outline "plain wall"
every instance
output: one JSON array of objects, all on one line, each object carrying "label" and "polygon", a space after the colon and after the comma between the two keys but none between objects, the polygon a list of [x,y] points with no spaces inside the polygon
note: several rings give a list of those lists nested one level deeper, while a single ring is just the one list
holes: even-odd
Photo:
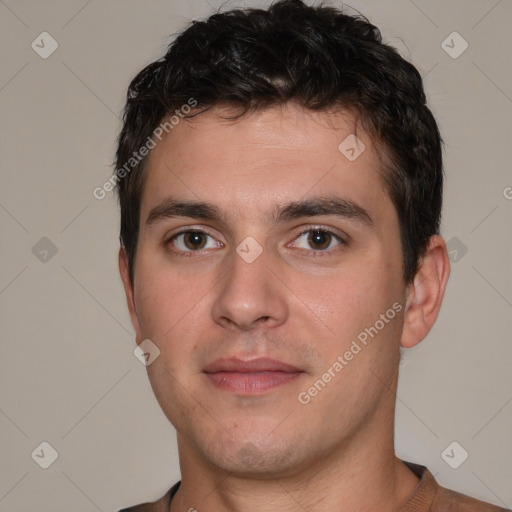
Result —
[{"label": "plain wall", "polygon": [[[179,477],[174,429],[162,414],[148,382],[144,366],[133,355],[135,344],[117,266],[119,213],[113,195],[98,201],[91,193],[109,177],[128,82],[140,68],[161,55],[172,34],[184,28],[189,20],[207,16],[222,3],[215,0],[152,0],[68,1],[6,0],[0,3],[1,72],[0,76],[1,154],[0,221],[2,235],[0,277],[1,347],[0,402],[0,512],[43,510],[109,511],[161,496]],[[396,442],[399,457],[428,466],[442,485],[503,506],[512,507],[512,379],[511,375],[512,281],[512,178],[510,152],[512,144],[512,2],[492,0],[354,0],[350,3],[383,30],[384,39],[397,47],[424,75],[428,97],[445,141],[446,188],[442,233],[449,242],[454,260],[444,307],[433,331],[424,342],[404,355],[398,392]],[[54,447],[59,457],[48,469],[41,469],[30,455],[44,440]],[[440,454],[455,440],[470,454],[458,470],[449,467]],[[56,51],[44,60],[30,45],[45,30],[59,43]],[[470,44],[464,54],[452,59],[441,44],[455,30]],[[459,50],[463,40],[451,37],[448,44]],[[245,5],[231,0],[225,8]],[[261,2],[245,2],[249,6],[268,5]]]}]

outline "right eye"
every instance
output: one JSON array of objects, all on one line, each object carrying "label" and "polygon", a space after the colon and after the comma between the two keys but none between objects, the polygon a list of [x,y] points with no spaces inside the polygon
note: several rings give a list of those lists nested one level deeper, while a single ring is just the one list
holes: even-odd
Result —
[{"label": "right eye", "polygon": [[203,231],[195,230],[188,230],[174,235],[169,239],[168,244],[174,247],[170,251],[178,253],[180,252],[185,253],[198,252],[204,250],[215,248],[222,247],[222,244]]}]

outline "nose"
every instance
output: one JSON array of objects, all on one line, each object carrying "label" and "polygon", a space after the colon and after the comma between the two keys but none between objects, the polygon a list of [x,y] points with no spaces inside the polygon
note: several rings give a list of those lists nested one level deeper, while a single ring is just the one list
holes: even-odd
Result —
[{"label": "nose", "polygon": [[275,275],[276,269],[271,269],[269,260],[264,251],[255,261],[248,263],[234,251],[230,258],[230,270],[219,285],[217,295],[212,306],[212,317],[215,322],[225,328],[245,330],[249,330],[261,327],[270,328],[279,326],[285,322],[289,313],[288,300],[286,294],[286,288]]}]

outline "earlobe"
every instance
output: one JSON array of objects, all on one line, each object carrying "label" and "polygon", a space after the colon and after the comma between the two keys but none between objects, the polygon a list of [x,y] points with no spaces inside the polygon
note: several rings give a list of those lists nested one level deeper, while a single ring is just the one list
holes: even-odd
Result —
[{"label": "earlobe", "polygon": [[408,289],[407,302],[405,310],[404,325],[401,340],[401,346],[408,348],[415,346],[425,338],[437,319],[443,299],[450,271],[450,263],[444,239],[437,235],[433,235],[430,240],[427,250],[420,263],[418,271]]},{"label": "earlobe", "polygon": [[129,273],[128,257],[125,248],[121,247],[119,251],[119,255],[118,259],[119,265],[119,269],[125,292],[127,304],[131,320],[132,325],[135,331],[136,343],[139,344],[142,340],[140,328],[135,305],[134,292],[134,288],[131,283]]}]

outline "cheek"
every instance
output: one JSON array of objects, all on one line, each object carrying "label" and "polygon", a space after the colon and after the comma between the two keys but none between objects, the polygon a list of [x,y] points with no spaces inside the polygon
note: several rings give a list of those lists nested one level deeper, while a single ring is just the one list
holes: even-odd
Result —
[{"label": "cheek", "polygon": [[143,257],[146,255],[141,255],[135,275],[135,305],[142,333],[146,337],[167,338],[171,333],[194,309],[201,301],[201,291],[190,278],[186,279],[178,273],[171,271],[168,267],[158,263],[155,258]]},{"label": "cheek", "polygon": [[[188,366],[187,362],[193,358],[192,354],[198,349],[196,340],[203,339],[205,326],[211,319],[211,297],[215,284],[215,280],[210,281],[206,276],[196,278],[177,271],[166,265],[151,264],[150,258],[141,258],[135,285],[135,304],[143,339],[149,339],[159,347],[162,357],[158,360],[164,367],[161,371],[175,375],[180,374]],[[157,371],[158,365],[152,364],[149,368],[153,371]],[[165,380],[165,375],[154,377],[156,383],[160,377]]]},{"label": "cheek", "polygon": [[[396,339],[400,332],[400,316],[393,308],[393,304],[401,304],[402,296],[399,271],[395,266],[388,266],[386,259],[380,259],[378,264],[361,260],[360,265],[355,265],[342,270],[333,278],[324,280],[319,287],[309,283],[304,288],[304,302],[329,329],[330,333],[325,341],[329,347],[329,352],[336,353],[342,348],[348,345],[367,329],[373,327],[378,321],[377,328],[379,332],[377,339]],[[382,329],[381,315],[385,315],[385,323]],[[386,314],[389,309],[390,313]]]}]

